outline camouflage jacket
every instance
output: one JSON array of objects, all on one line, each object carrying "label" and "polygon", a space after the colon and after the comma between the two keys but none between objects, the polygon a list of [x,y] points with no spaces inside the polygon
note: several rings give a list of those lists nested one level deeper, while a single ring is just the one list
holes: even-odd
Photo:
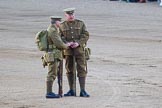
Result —
[{"label": "camouflage jacket", "polygon": [[[84,53],[84,47],[83,47],[87,42],[89,38],[89,33],[86,29],[86,27],[83,21],[82,21],[75,19],[75,20],[71,22],[65,21],[61,24],[60,29],[61,36],[62,40],[66,43],[66,42],[70,42],[74,41],[79,43],[79,47],[78,47],[74,49],[73,50],[75,55],[79,55]],[[67,49],[64,51],[64,55],[71,55],[73,54],[72,49]]]},{"label": "camouflage jacket", "polygon": [[53,52],[54,56],[54,58],[62,59],[62,49],[66,49],[67,47],[63,41],[62,40],[59,34],[57,29],[54,25],[50,25],[47,30],[48,32],[48,36],[49,50],[51,52]]}]

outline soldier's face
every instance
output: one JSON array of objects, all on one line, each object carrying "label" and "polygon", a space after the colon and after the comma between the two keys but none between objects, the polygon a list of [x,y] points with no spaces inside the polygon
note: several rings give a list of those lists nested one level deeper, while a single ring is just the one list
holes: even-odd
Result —
[{"label": "soldier's face", "polygon": [[59,27],[61,22],[60,21],[56,21],[56,26]]},{"label": "soldier's face", "polygon": [[69,21],[74,21],[75,17],[74,14],[65,14],[66,20]]}]

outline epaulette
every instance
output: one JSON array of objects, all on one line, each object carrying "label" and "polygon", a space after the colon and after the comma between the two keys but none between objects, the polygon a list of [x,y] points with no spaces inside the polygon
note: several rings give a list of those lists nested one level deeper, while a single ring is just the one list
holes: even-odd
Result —
[{"label": "epaulette", "polygon": [[84,22],[78,19],[74,19],[79,22]]}]

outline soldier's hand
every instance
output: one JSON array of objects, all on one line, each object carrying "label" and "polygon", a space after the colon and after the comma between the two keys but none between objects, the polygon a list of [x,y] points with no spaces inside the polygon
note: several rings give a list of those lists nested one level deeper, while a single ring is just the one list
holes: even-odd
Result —
[{"label": "soldier's hand", "polygon": [[73,42],[69,42],[65,44],[68,46],[69,47],[73,45]]},{"label": "soldier's hand", "polygon": [[76,42],[73,42],[72,46],[71,44],[71,48],[76,48],[80,45]]},{"label": "soldier's hand", "polygon": [[66,46],[69,48],[66,49],[69,49],[73,43],[72,42],[68,42],[67,44],[66,42]]},{"label": "soldier's hand", "polygon": [[66,43],[66,44],[69,48],[71,45],[70,43]]}]

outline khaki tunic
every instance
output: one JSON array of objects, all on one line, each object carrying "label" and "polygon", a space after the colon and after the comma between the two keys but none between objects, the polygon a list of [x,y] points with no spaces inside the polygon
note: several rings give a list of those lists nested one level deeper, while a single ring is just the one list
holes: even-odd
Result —
[{"label": "khaki tunic", "polygon": [[84,47],[87,42],[89,38],[89,33],[86,29],[86,27],[83,21],[77,20],[77,19],[71,22],[65,21],[61,24],[60,29],[62,39],[65,43],[68,42],[72,42],[74,41],[79,43],[79,47],[73,49],[71,48],[64,50],[64,55],[66,56],[65,60],[66,58],[66,64],[65,64],[67,72],[67,75],[71,75],[74,73],[72,72],[73,68],[72,57],[73,55],[75,56],[77,65],[76,66],[78,74],[76,75],[79,77],[85,77],[87,73],[85,69],[85,62],[84,51]]},{"label": "khaki tunic", "polygon": [[67,49],[67,47],[63,41],[62,40],[59,33],[57,28],[53,25],[50,25],[47,30],[48,32],[48,36],[49,50],[51,52],[53,52],[54,56],[54,58],[62,60],[63,59],[62,56],[62,51],[63,49]]},{"label": "khaki tunic", "polygon": [[[86,27],[83,21],[77,20],[76,18],[76,20],[71,22],[65,21],[61,24],[60,28],[61,36],[64,42],[70,42],[74,41],[78,42],[80,46],[74,49],[74,51],[75,55],[79,55],[84,53],[83,45],[84,47],[87,42],[89,38],[89,33],[86,29]],[[64,55],[71,55],[73,54],[72,49],[68,49],[64,51]]]},{"label": "khaki tunic", "polygon": [[54,81],[57,75],[57,71],[60,60],[62,60],[63,59],[62,54],[62,50],[67,48],[67,47],[62,40],[59,34],[57,29],[54,25],[50,25],[47,30],[48,31],[48,35],[49,51],[47,52],[45,52],[45,56],[49,61],[48,63],[47,61],[48,69],[47,81]]}]

